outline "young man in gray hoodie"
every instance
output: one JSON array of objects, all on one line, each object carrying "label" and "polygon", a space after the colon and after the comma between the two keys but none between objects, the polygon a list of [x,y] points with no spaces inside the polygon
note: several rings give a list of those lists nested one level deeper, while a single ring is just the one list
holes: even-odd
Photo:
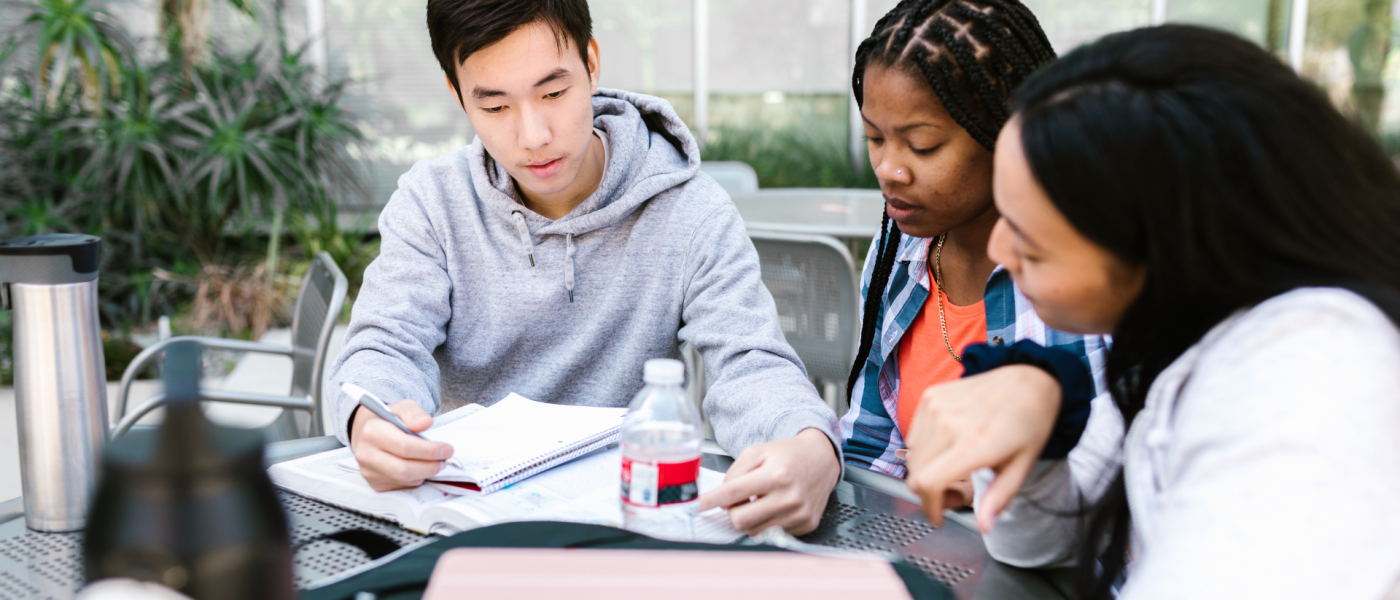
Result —
[{"label": "young man in gray hoodie", "polygon": [[[381,255],[367,270],[342,353],[331,369],[332,389],[351,381],[386,399],[403,399],[391,408],[415,430],[427,429],[434,414],[470,403],[492,403],[512,392],[547,403],[625,407],[641,386],[642,363],[649,358],[678,356],[678,341],[688,342],[704,356],[709,387],[704,404],[721,446],[738,457],[722,486],[700,497],[701,507],[726,506],[735,525],[752,534],[776,525],[798,534],[813,530],[842,469],[834,414],[819,397],[778,326],[774,302],[761,281],[758,258],[736,209],[720,186],[699,171],[698,144],[665,100],[597,87],[601,62],[585,0],[428,0],[428,32],[454,98],[468,115],[478,140],[454,153],[418,163],[404,177],[380,217]],[[379,491],[417,485],[437,472],[452,448],[406,435],[339,393],[330,406],[340,440],[352,446],[366,480]]]}]

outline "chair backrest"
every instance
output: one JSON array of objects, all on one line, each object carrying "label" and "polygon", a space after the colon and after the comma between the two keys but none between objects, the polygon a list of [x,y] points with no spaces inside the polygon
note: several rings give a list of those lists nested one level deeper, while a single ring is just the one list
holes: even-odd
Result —
[{"label": "chair backrest", "polygon": [[312,261],[305,274],[295,307],[292,326],[293,370],[290,396],[309,396],[312,400],[313,409],[305,425],[298,419],[298,425],[311,436],[323,435],[322,426],[321,388],[328,359],[327,352],[333,332],[343,308],[348,288],[348,280],[328,253],[320,251]]},{"label": "chair backrest", "polygon": [[858,283],[853,259],[846,247],[835,238],[828,236],[779,233],[750,230],[749,234],[759,254],[762,280],[774,298],[782,331],[808,370],[809,376],[818,381],[844,384],[854,359],[858,331]]},{"label": "chair backrest", "polygon": [[759,191],[759,184],[757,174],[751,166],[741,161],[702,161],[700,170],[714,179],[729,193],[750,193]]}]

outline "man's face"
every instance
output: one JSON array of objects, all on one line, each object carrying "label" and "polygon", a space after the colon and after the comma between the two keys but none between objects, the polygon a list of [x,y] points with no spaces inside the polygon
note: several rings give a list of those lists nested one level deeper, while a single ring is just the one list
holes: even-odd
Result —
[{"label": "man's face", "polygon": [[504,39],[471,55],[456,71],[461,88],[461,104],[486,149],[525,190],[541,197],[565,191],[577,178],[592,137],[593,113],[591,97],[596,90],[598,70],[597,42],[589,41],[589,66],[584,64],[572,40],[565,36],[561,45],[547,23],[537,22],[517,29]]}]

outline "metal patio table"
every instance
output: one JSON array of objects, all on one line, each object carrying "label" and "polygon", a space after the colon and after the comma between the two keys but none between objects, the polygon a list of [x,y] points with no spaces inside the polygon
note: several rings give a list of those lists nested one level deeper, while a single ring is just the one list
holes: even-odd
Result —
[{"label": "metal patio table", "polygon": [[[899,480],[860,469],[847,468],[845,480],[838,485],[816,531],[800,539],[810,543],[844,550],[898,555],[936,579],[946,583],[959,599],[990,598],[1066,598],[1064,573],[1015,569],[990,560],[968,514],[951,513],[943,528],[935,531],[921,513],[916,499]],[[82,584],[81,533],[38,533],[25,528],[20,498],[0,504],[0,600],[71,599]],[[294,548],[294,582],[300,589],[316,587],[321,580],[337,579],[369,566],[372,561],[357,547],[329,540],[317,540],[320,536],[349,529],[367,529],[386,536],[407,548],[428,543],[438,538],[420,535],[386,521],[360,515],[279,490],[279,496],[287,513]],[[266,460],[270,464],[340,447],[334,436],[270,443]],[[733,460],[727,456],[706,453],[704,463],[709,469],[726,470]],[[706,451],[718,451],[711,443]]]},{"label": "metal patio table", "polygon": [[731,197],[748,229],[785,233],[828,235],[843,240],[858,262],[865,256],[860,250],[861,244],[867,244],[879,233],[884,204],[880,190],[829,188],[770,188],[748,193],[732,193]]}]

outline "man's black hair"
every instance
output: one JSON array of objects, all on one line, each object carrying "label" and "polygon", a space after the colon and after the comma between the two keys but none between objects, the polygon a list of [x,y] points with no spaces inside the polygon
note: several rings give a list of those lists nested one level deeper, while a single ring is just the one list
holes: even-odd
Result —
[{"label": "man's black hair", "polygon": [[538,22],[546,23],[554,33],[556,42],[561,49],[571,40],[582,58],[584,65],[588,68],[588,44],[592,37],[592,24],[587,0],[429,0],[427,6],[427,25],[434,54],[461,100],[462,92],[457,76],[457,68],[474,53],[502,40],[519,28]]}]

